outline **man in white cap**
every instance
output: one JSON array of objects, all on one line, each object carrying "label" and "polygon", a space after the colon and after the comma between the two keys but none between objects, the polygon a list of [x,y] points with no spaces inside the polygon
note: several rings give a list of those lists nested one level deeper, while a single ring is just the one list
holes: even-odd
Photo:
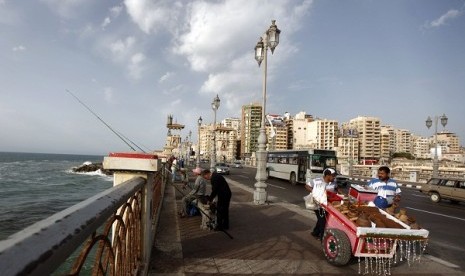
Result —
[{"label": "man in white cap", "polygon": [[201,201],[206,201],[204,202],[205,204],[207,200],[206,197],[206,188],[207,182],[201,175],[202,169],[198,167],[198,168],[193,169],[192,171],[197,177],[192,187],[191,191],[182,198],[182,211],[180,214],[181,217],[186,217],[188,214],[187,209],[189,205],[193,200],[197,199]]},{"label": "man in white cap", "polygon": [[[336,174],[336,170],[328,168],[323,171],[323,177],[319,178],[312,179],[312,180],[306,183],[305,187],[308,191],[312,192],[314,188],[316,189],[319,187],[324,186],[325,190],[333,193],[337,193],[337,187],[335,182]],[[320,207],[314,211],[317,217],[317,222],[311,234],[313,236],[319,240],[322,240],[325,228],[326,222],[326,216],[325,212],[323,208]]]}]

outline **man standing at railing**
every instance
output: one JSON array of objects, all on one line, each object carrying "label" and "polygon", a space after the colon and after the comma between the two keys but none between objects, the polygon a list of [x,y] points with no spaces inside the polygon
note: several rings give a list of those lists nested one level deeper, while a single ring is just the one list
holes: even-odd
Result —
[{"label": "man standing at railing", "polygon": [[215,229],[216,231],[227,230],[229,227],[229,208],[231,196],[231,191],[227,182],[223,176],[215,172],[213,174],[210,170],[206,169],[201,174],[205,179],[210,180],[212,187],[212,191],[209,197],[210,202],[216,197],[218,197],[217,204],[217,226]]},{"label": "man standing at railing", "polygon": [[175,182],[176,178],[176,172],[178,168],[177,166],[177,162],[176,157],[173,156],[172,159],[171,166],[172,182],[173,183]]},{"label": "man standing at railing", "polygon": [[401,191],[397,183],[394,179],[390,178],[390,169],[386,166],[381,166],[378,170],[378,178],[373,179],[369,182],[367,186],[372,189],[373,189],[379,192],[373,202],[378,208],[385,209],[389,207],[394,203],[396,204],[400,201],[400,197]]}]

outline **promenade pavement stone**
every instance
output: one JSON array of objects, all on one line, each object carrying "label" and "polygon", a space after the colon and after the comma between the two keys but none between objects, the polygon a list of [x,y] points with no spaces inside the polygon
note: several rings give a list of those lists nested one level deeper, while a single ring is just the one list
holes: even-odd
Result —
[{"label": "promenade pavement stone", "polygon": [[[200,216],[180,218],[177,214],[180,209],[182,194],[171,185],[166,186],[165,194],[155,241],[153,247],[149,275],[248,275],[255,274],[292,275],[359,275],[359,269],[363,273],[363,265],[359,268],[358,259],[354,258],[347,266],[337,267],[330,264],[325,259],[320,242],[310,236],[310,232],[314,225],[316,219],[313,213],[300,206],[279,201],[279,199],[271,197],[272,203],[258,206],[253,204],[253,190],[235,181],[228,179],[233,195],[230,208],[230,228],[227,232],[232,235],[232,239],[222,232],[205,230],[200,229],[201,220]],[[409,267],[405,262],[391,268],[391,275],[464,275],[463,272],[438,264],[425,256],[420,264],[416,263]],[[182,184],[175,184],[179,188]]]}]

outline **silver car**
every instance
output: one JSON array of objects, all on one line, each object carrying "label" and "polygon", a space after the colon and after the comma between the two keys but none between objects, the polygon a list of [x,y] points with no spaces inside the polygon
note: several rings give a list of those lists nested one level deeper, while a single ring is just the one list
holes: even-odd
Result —
[{"label": "silver car", "polygon": [[229,175],[230,173],[230,169],[228,165],[224,163],[217,163],[215,166],[215,171],[219,174],[224,174]]},{"label": "silver car", "polygon": [[235,169],[236,168],[243,168],[241,161],[234,161],[233,165]]}]

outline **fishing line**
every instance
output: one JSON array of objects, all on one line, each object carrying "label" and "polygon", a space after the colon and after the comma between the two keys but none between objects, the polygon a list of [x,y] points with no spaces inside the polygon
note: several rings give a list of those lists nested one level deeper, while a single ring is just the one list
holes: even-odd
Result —
[{"label": "fishing line", "polygon": [[[65,89],[66,91],[67,92],[72,96],[81,104],[98,119],[107,127],[116,135],[127,145],[134,151],[136,151],[136,149],[129,144],[124,138],[109,125],[102,119],[91,109],[76,96],[70,91],[67,89]],[[130,141],[129,138],[128,140]],[[132,140],[131,142],[133,143]],[[139,146],[138,148],[140,149]],[[143,152],[145,152],[144,150]]]}]

